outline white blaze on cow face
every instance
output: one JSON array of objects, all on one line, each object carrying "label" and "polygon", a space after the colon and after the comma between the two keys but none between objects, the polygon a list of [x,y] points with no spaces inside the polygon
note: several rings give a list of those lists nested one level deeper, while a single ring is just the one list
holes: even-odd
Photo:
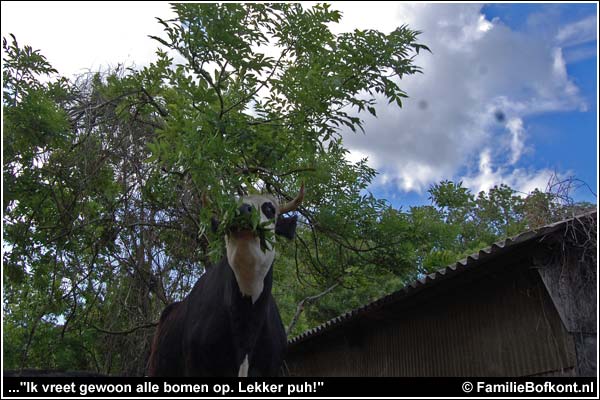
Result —
[{"label": "white blaze on cow face", "polygon": [[[225,236],[226,246],[227,258],[236,278],[240,290],[243,295],[251,297],[253,304],[259,298],[262,292],[264,284],[264,279],[272,264],[275,256],[275,251],[267,241],[265,251],[261,250],[260,239],[254,232],[248,231],[239,231]],[[253,195],[242,198],[242,204],[250,205],[260,212],[260,222],[271,221],[266,227],[271,230],[275,230],[275,221],[277,217],[279,209],[279,205],[273,197],[264,195]]]},{"label": "white blaze on cow face", "polygon": [[[264,289],[264,279],[272,264],[275,256],[275,251],[267,241],[265,250],[261,249],[260,238],[252,231],[238,231],[225,236],[227,259],[233,271],[242,295],[251,296],[253,304],[257,301]],[[290,201],[282,205],[277,202],[274,197],[267,195],[255,195],[243,197],[242,204],[250,205],[260,213],[260,223],[271,221],[265,227],[274,231],[277,218],[280,214],[295,210],[302,203],[304,196],[304,184],[302,184],[296,197]]]}]

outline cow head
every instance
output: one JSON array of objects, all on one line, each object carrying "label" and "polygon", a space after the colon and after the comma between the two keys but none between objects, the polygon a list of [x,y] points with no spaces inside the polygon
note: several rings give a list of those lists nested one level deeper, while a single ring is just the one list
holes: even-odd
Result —
[{"label": "cow head", "polygon": [[[256,301],[262,292],[264,278],[268,272],[273,262],[275,254],[272,241],[265,242],[256,230],[249,229],[232,229],[225,236],[227,259],[234,273],[240,289],[243,295],[252,297],[252,302]],[[292,201],[281,205],[275,198],[269,195],[252,195],[241,198],[238,212],[240,216],[256,213],[260,215],[260,227],[290,239],[294,237],[298,217],[286,217],[282,215],[297,208],[304,198],[304,186],[302,185],[298,194]]]}]

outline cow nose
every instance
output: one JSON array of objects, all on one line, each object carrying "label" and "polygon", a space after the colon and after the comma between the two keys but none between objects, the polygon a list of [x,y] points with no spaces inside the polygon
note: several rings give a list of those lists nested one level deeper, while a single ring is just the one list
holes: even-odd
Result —
[{"label": "cow nose", "polygon": [[253,210],[253,206],[248,204],[243,204],[239,207],[239,211],[240,215],[246,215],[251,214],[252,210]]}]

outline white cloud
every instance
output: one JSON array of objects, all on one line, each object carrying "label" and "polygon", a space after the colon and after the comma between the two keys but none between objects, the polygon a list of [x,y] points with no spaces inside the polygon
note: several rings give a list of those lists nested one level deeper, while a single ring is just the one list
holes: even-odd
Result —
[{"label": "white cloud", "polygon": [[487,20],[483,14],[479,15],[479,19],[478,30],[483,31],[481,32],[486,32],[493,28],[493,24],[492,22]]},{"label": "white cloud", "polygon": [[368,159],[368,163],[371,167],[376,168],[379,166],[375,158],[376,157],[371,156],[364,152],[358,149],[351,149],[345,156],[346,160],[352,163],[357,163],[363,160],[364,159]]},{"label": "white cloud", "polygon": [[[529,116],[545,112],[586,109],[577,87],[569,78],[561,49],[530,34],[515,32],[498,20],[488,21],[481,12],[481,4],[388,4],[385,13],[376,12],[367,4],[358,3],[350,9],[343,8],[344,14],[360,15],[361,28],[373,28],[397,26],[406,23],[412,28],[423,32],[419,40],[432,49],[432,54],[425,52],[416,57],[416,63],[422,67],[424,73],[408,77],[401,81],[401,87],[410,95],[401,111],[381,100],[378,109],[378,119],[365,115],[365,135],[344,134],[345,143],[352,149],[360,149],[361,155],[376,155],[379,169],[386,178],[377,180],[378,184],[395,184],[399,190],[422,192],[431,184],[442,179],[451,179],[473,163],[485,148],[490,148],[488,165],[497,158],[506,159],[507,166],[486,169],[474,185],[485,186],[491,181],[506,178],[514,171],[512,182],[521,186],[538,175],[536,171],[527,172],[516,169],[525,151],[529,149],[524,121]],[[350,29],[349,21],[344,27]]]},{"label": "white cloud", "polygon": [[514,117],[510,119],[506,125],[506,127],[509,131],[511,136],[510,145],[511,155],[510,160],[510,164],[515,164],[519,159],[524,149],[524,135],[525,131],[523,127],[523,122],[521,118]]},{"label": "white cloud", "polygon": [[498,173],[493,171],[491,161],[491,153],[489,149],[485,149],[480,153],[479,168],[479,172],[477,175],[470,177],[463,177],[462,182],[468,187],[473,188],[474,192],[486,191],[493,187],[498,178]]},{"label": "white cloud", "polygon": [[13,33],[20,44],[27,44],[41,51],[52,65],[62,74],[66,76],[115,65],[119,63],[144,65],[153,60],[158,43],[149,38],[148,35],[161,35],[162,27],[154,17],[171,18],[173,14],[167,2],[144,2],[122,1],[124,2],[2,2],[2,36],[7,38],[9,33]]},{"label": "white cloud", "polygon": [[597,17],[593,15],[562,27],[557,31],[556,40],[561,46],[574,46],[590,42],[596,40],[597,36]]},{"label": "white cloud", "polygon": [[597,57],[597,17],[592,15],[559,28],[554,37],[555,44],[561,48],[565,62],[571,64],[592,58]]},{"label": "white cloud", "polygon": [[[522,168],[517,168],[513,169],[502,166],[495,167],[492,162],[491,150],[488,147],[479,154],[479,167],[477,172],[473,174],[461,177],[464,186],[470,188],[475,193],[482,191],[487,191],[496,185],[505,184],[512,188],[523,195],[529,194],[536,188],[543,191],[546,190],[548,183],[555,172],[548,169],[534,170],[530,170]],[[561,174],[560,177],[565,176],[568,174]]]},{"label": "white cloud", "polygon": [[597,57],[598,51],[597,53],[597,48],[594,44],[593,46],[580,46],[578,47],[565,49],[564,54],[566,64],[573,64],[585,60],[592,58]]}]

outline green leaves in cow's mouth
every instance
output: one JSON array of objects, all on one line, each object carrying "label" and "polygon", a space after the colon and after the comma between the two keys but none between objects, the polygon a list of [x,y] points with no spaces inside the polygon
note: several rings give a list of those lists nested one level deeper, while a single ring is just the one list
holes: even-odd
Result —
[{"label": "green leaves in cow's mouth", "polygon": [[264,252],[273,248],[274,241],[274,231],[273,227],[275,222],[274,218],[261,222],[261,214],[257,209],[253,207],[250,213],[242,214],[237,208],[231,215],[230,221],[224,221],[225,227],[225,231],[227,235],[234,234],[238,232],[252,232],[259,238],[261,249]]}]

